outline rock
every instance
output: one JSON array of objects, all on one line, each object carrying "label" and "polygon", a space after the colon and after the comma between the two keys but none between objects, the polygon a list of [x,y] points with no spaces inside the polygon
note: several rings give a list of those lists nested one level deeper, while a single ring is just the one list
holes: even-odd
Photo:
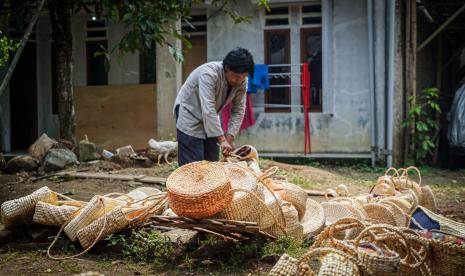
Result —
[{"label": "rock", "polygon": [[86,162],[94,160],[99,159],[99,156],[97,154],[97,150],[95,144],[85,140],[83,140],[77,145],[76,152],[79,157],[79,161],[82,162]]},{"label": "rock", "polygon": [[2,171],[6,168],[6,164],[7,164],[5,159],[2,153],[0,153],[0,171]]},{"label": "rock", "polygon": [[36,162],[32,157],[27,155],[22,155],[24,156],[18,156],[11,159],[7,164],[5,170],[8,173],[13,174],[17,173],[21,171],[25,171],[28,172],[36,169],[38,166]]},{"label": "rock", "polygon": [[171,242],[175,243],[188,244],[192,242],[196,239],[198,235],[197,231],[188,230],[184,229],[176,229],[174,230],[168,231],[160,234],[169,238]]},{"label": "rock", "polygon": [[73,165],[78,163],[75,153],[68,149],[50,149],[48,153],[45,157],[42,166],[44,171],[48,171],[46,172],[64,169],[66,166]]},{"label": "rock", "polygon": [[44,132],[29,148],[29,152],[32,157],[40,161],[42,160],[50,149],[58,144],[58,142],[53,139],[49,138]]}]

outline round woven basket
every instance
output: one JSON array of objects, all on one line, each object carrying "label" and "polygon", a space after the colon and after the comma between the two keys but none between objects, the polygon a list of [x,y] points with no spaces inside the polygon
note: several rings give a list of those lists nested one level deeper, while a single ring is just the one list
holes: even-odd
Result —
[{"label": "round woven basket", "polygon": [[7,201],[3,202],[0,209],[1,215],[2,223],[6,228],[10,228],[21,225],[25,224],[29,224],[33,222],[33,217],[36,204],[40,201],[47,202],[53,202],[58,200],[58,194],[52,191],[46,186],[44,186],[31,194],[20,198]]},{"label": "round woven basket", "polygon": [[407,213],[404,212],[403,209],[394,203],[390,201],[385,201],[380,203],[384,205],[387,207],[388,207],[393,215],[396,222],[396,226],[401,227],[407,227],[408,217]]},{"label": "round woven basket", "polygon": [[60,206],[40,201],[36,204],[35,211],[33,217],[33,221],[40,224],[47,225],[61,226],[73,216],[80,208],[76,206],[62,205]]},{"label": "round woven basket", "polygon": [[229,172],[229,178],[231,183],[232,189],[239,189],[249,191],[247,192],[241,191],[235,192],[231,204],[223,210],[216,214],[214,217],[232,220],[243,220],[257,205],[257,199],[252,195],[254,194],[263,199],[262,189],[259,189],[257,178],[250,171],[232,162],[231,164],[225,164]]},{"label": "round woven basket", "polygon": [[[298,212],[296,208],[290,203],[284,201],[282,205],[282,209],[286,222],[286,228],[287,235],[297,240],[302,240],[304,236],[303,235],[303,226],[299,223]],[[285,235],[286,233],[282,233],[281,229],[276,225],[272,225],[271,227],[263,230],[265,232],[269,234],[274,236],[278,236]]]},{"label": "round woven basket", "polygon": [[390,209],[386,206],[379,203],[368,203],[363,206],[367,214],[367,218],[371,221],[375,223],[382,223],[396,226],[396,221],[394,215]]},{"label": "round woven basket", "polygon": [[406,214],[408,214],[411,212],[412,208],[412,204],[410,204],[407,200],[397,197],[388,197],[386,198],[385,198],[380,201],[381,203],[386,202],[390,202],[396,205]]},{"label": "round woven basket", "polygon": [[223,210],[230,205],[234,194],[229,191],[232,189],[228,172],[224,164],[213,162],[201,161],[187,164],[175,170],[168,178],[166,182],[166,186],[168,191],[169,206],[178,215],[196,219],[200,219],[209,217]]},{"label": "round woven basket", "polygon": [[324,214],[326,218],[326,225],[328,225],[332,224],[340,219],[350,217],[356,217],[344,204],[337,202],[322,202],[321,205],[324,211]]},{"label": "round woven basket", "polygon": [[326,219],[323,208],[321,204],[312,199],[308,198],[306,206],[306,211],[303,218],[302,217],[301,223],[303,227],[303,234],[306,238],[310,237],[315,236],[321,232],[325,225]]}]

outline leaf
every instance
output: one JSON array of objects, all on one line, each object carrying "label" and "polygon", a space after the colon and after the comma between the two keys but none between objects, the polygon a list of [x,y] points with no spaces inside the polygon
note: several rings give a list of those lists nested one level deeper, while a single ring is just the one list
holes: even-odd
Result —
[{"label": "leaf", "polygon": [[175,47],[171,46],[173,45],[168,45],[168,47],[169,51],[175,60],[182,63],[184,60],[182,52],[179,48]]}]

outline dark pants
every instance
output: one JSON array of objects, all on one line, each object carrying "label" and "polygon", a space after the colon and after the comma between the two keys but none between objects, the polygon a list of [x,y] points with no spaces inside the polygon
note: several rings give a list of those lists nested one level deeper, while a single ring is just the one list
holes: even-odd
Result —
[{"label": "dark pants", "polygon": [[[211,161],[219,161],[219,148],[217,144],[217,137],[203,139],[194,137],[184,133],[177,128],[178,154],[178,162],[179,166],[180,166],[196,161],[206,160]],[[177,106],[175,110],[176,112],[176,119],[177,121],[179,105]]]}]

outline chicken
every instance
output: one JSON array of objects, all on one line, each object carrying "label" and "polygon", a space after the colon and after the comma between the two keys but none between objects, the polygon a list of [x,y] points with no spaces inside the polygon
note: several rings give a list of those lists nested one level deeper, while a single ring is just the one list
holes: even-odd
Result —
[{"label": "chicken", "polygon": [[149,147],[151,153],[157,156],[158,161],[157,164],[160,165],[160,160],[163,155],[165,161],[167,164],[171,164],[171,162],[169,162],[168,157],[170,154],[175,155],[177,154],[178,142],[170,141],[157,141],[154,139],[150,139],[148,143]]}]

